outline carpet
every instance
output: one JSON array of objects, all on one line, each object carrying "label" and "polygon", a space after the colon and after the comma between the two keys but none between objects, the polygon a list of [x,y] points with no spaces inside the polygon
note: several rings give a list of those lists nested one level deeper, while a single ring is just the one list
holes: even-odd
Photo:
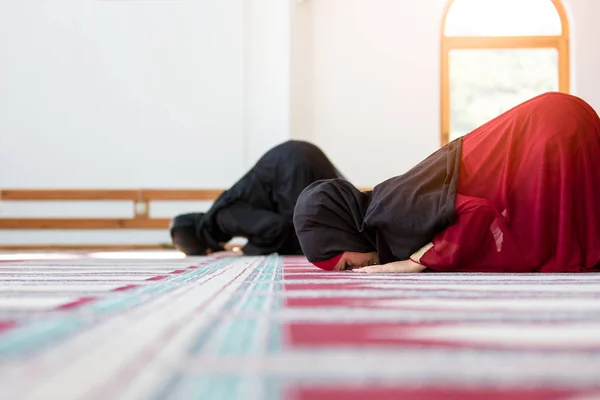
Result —
[{"label": "carpet", "polygon": [[149,257],[149,252],[124,255],[57,253],[36,257],[4,256],[0,262],[0,392],[5,399],[189,399],[242,400],[401,399],[487,399],[526,399],[577,400],[600,399],[600,274],[427,274],[383,275],[320,272],[300,257],[189,258]]}]

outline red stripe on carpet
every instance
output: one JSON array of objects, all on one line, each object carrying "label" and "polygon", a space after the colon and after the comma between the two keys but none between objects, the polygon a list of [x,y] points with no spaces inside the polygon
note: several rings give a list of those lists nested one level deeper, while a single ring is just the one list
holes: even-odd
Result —
[{"label": "red stripe on carpet", "polygon": [[0,334],[1,334],[7,331],[16,327],[17,325],[17,323],[13,321],[0,321]]},{"label": "red stripe on carpet", "polygon": [[57,307],[56,306],[56,310],[64,310],[73,309],[97,300],[97,297],[83,297],[79,299],[72,302],[67,303]]},{"label": "red stripe on carpet", "polygon": [[596,398],[591,396],[599,394],[582,391],[553,389],[552,388],[501,390],[494,388],[487,389],[479,388],[470,390],[466,389],[440,389],[430,388],[416,389],[368,387],[352,388],[288,388],[286,398],[296,400],[329,400],[337,398],[347,400],[363,400],[367,399],[380,400],[442,400],[507,400],[563,400],[572,399],[576,396],[582,398],[587,395],[589,399]]},{"label": "red stripe on carpet", "polygon": [[140,287],[140,285],[130,284],[128,285],[122,286],[114,289],[111,291],[125,291],[133,289]]},{"label": "red stripe on carpet", "polygon": [[162,280],[168,278],[168,276],[164,276],[164,275],[162,276],[157,276],[146,279],[148,281],[157,281]]},{"label": "red stripe on carpet", "polygon": [[390,307],[382,306],[377,304],[378,301],[384,301],[388,300],[391,301],[398,299],[394,297],[378,297],[375,299],[368,299],[356,297],[354,298],[349,297],[337,298],[320,297],[312,298],[308,297],[302,298],[292,298],[285,298],[285,303],[286,307],[295,308],[314,308],[344,307],[367,308],[389,309]]},{"label": "red stripe on carpet", "polygon": [[[286,291],[294,291],[317,290],[357,290],[364,289],[368,288],[368,287],[359,283],[355,283],[337,284],[333,282],[331,283],[327,283],[319,284],[321,283],[303,284],[283,284]],[[286,281],[288,278],[286,275]]]}]

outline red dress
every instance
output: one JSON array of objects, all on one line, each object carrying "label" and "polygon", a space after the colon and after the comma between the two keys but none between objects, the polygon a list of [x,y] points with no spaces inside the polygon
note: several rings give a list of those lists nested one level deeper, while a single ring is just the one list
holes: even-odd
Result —
[{"label": "red dress", "polygon": [[435,236],[429,249],[417,261],[435,271],[494,272],[587,272],[600,263],[600,120],[594,110],[583,100],[574,96],[554,92],[540,95],[510,110],[463,137],[462,158],[455,205],[458,216],[457,222]]}]

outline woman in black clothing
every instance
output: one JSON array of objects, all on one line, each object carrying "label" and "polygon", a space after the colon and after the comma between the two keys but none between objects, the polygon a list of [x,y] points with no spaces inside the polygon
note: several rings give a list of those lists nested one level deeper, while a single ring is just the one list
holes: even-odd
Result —
[{"label": "woman in black clothing", "polygon": [[245,237],[247,241],[240,254],[247,255],[264,255],[274,253],[285,255],[302,254],[293,224],[293,212],[297,199],[305,187],[318,180],[343,177],[319,147],[307,142],[291,140],[274,147],[262,156],[252,169],[228,190],[222,193],[207,213],[190,213],[176,216],[171,223],[170,232],[175,248],[188,255],[205,255],[225,250],[225,244],[234,237]]}]

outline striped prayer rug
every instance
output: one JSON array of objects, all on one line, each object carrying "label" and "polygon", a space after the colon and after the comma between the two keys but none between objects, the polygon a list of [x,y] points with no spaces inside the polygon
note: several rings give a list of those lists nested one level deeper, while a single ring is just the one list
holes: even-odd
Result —
[{"label": "striped prayer rug", "polygon": [[562,275],[520,274],[432,274],[376,275],[321,272],[299,257],[173,258],[175,252],[151,257],[152,253],[100,254],[58,253],[33,257],[2,255],[0,263],[0,392],[2,399],[157,399],[273,400],[370,399],[486,399],[520,399],[577,400],[600,399],[600,274]]}]

